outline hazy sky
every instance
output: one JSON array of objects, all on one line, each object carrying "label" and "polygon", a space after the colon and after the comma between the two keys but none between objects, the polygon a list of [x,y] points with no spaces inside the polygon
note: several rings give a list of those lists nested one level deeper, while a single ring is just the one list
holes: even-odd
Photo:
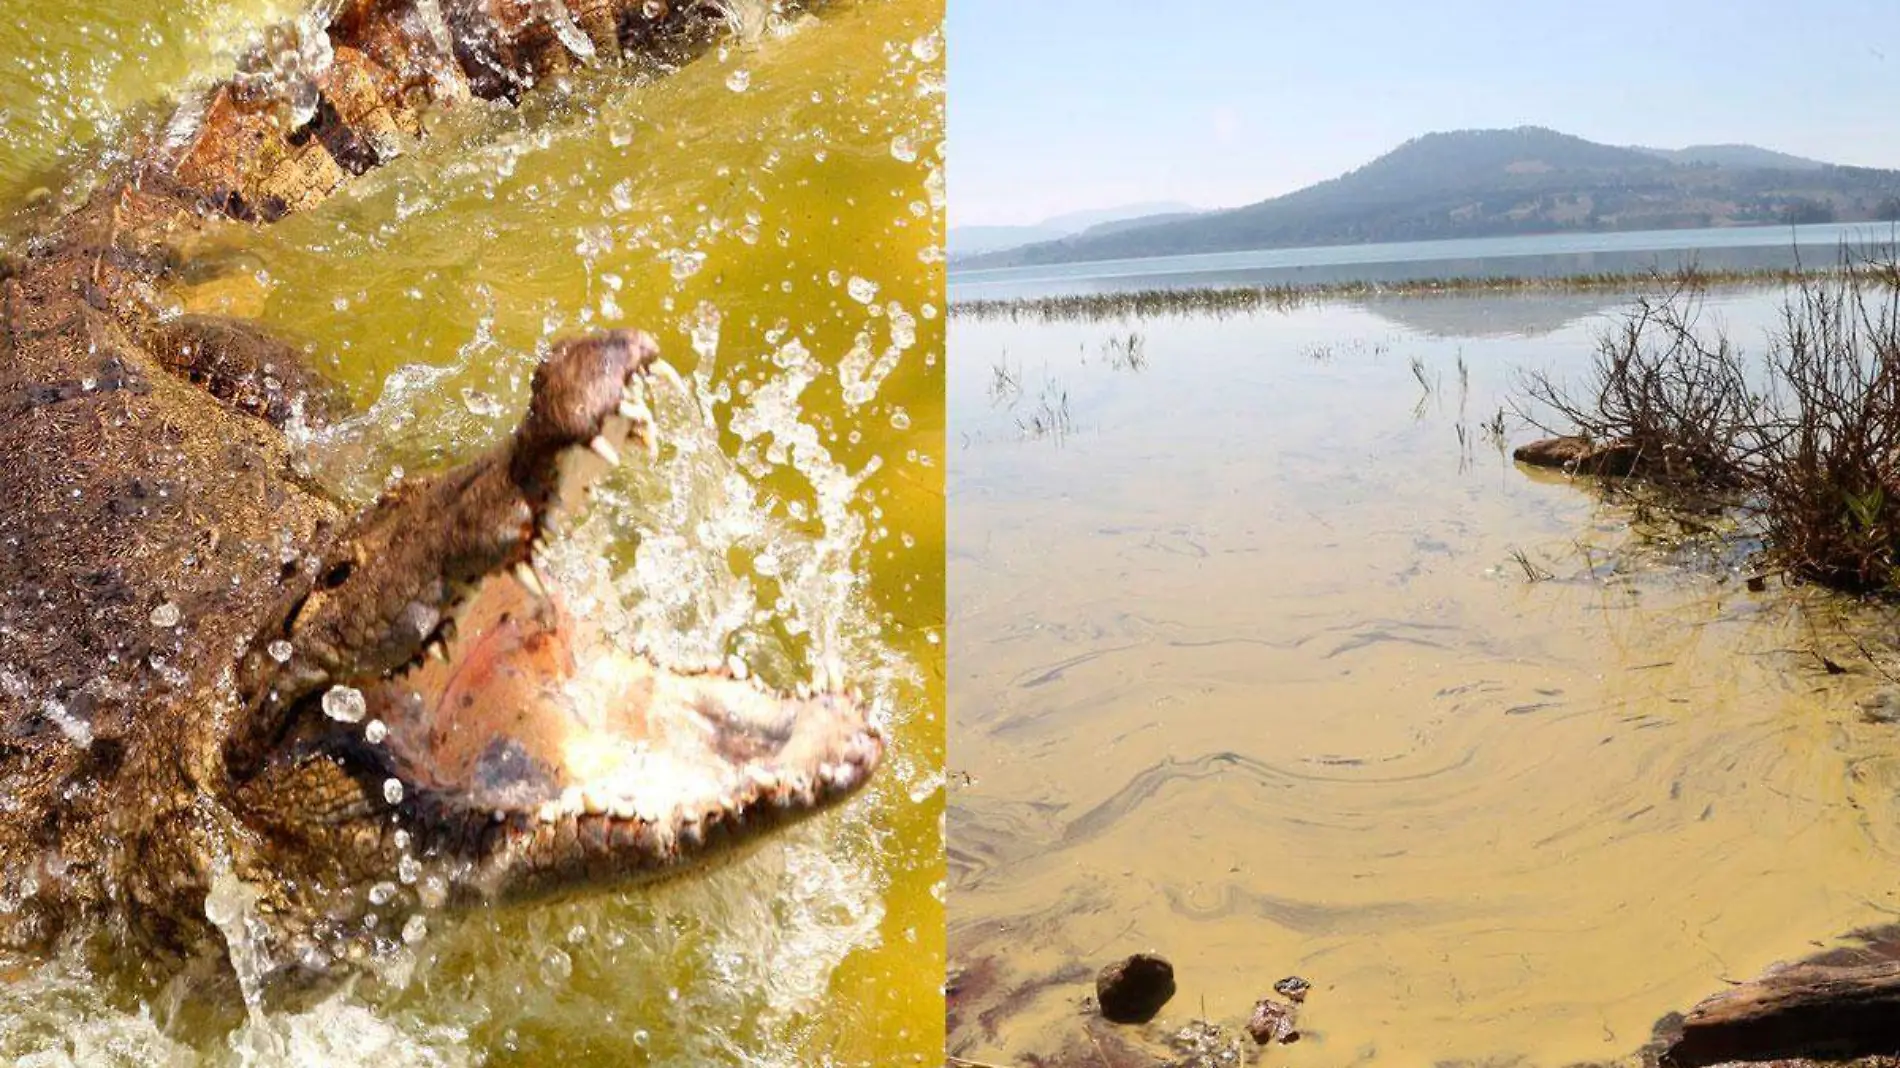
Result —
[{"label": "hazy sky", "polygon": [[950,121],[949,212],[952,224],[1026,223],[1069,210],[1172,199],[1210,208],[1252,202],[1337,175],[1423,132],[1538,124],[1601,142],[1673,147],[1694,143],[1746,142],[1833,162],[1900,168],[1900,0],[1595,0],[1591,3],[1337,0],[1318,3],[1085,0],[947,0]]}]

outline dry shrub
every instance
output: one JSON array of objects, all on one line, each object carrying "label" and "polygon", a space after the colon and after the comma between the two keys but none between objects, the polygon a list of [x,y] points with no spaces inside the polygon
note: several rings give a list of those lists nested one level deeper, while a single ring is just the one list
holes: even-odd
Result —
[{"label": "dry shrub", "polygon": [[1738,490],[1744,487],[1759,445],[1754,432],[1762,422],[1762,398],[1752,390],[1743,354],[1724,334],[1706,340],[1700,327],[1703,288],[1692,274],[1671,277],[1658,295],[1639,298],[1616,326],[1600,335],[1587,391],[1580,395],[1542,373],[1530,375],[1525,386],[1531,398],[1569,421],[1578,433],[1596,442],[1623,442],[1636,447],[1639,471],[1653,482],[1710,490]]},{"label": "dry shrub", "polygon": [[1523,388],[1529,398],[1596,442],[1628,442],[1639,451],[1638,475],[1698,506],[1714,497],[1759,516],[1772,562],[1794,575],[1856,591],[1900,587],[1900,328],[1900,272],[1892,265],[1861,264],[1795,281],[1761,360],[1755,365],[1720,331],[1702,328],[1703,287],[1691,276],[1677,277],[1656,296],[1640,300],[1615,328],[1602,335],[1587,387],[1578,392],[1545,374],[1528,375]]},{"label": "dry shrub", "polygon": [[1900,313],[1900,292],[1890,275],[1851,272],[1802,283],[1784,307],[1767,356],[1773,434],[1766,433],[1750,486],[1766,524],[1771,549],[1786,569],[1831,585],[1859,591],[1900,586],[1894,567],[1900,560]]}]

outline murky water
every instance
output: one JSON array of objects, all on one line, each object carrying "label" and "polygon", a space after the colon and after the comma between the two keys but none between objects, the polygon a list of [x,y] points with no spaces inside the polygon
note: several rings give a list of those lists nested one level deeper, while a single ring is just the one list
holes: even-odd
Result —
[{"label": "murky water", "polygon": [[[21,1063],[415,1063],[723,1064],[898,1063],[934,1058],[941,1049],[942,522],[941,3],[930,0],[839,3],[789,34],[737,44],[665,81],[636,87],[598,73],[534,96],[518,111],[478,107],[442,117],[434,140],[315,211],[261,233],[235,225],[209,238],[177,299],[196,309],[254,316],[301,342],[356,403],[359,415],[305,441],[311,468],[340,492],[366,500],[391,476],[467,457],[512,427],[540,348],[554,337],[616,324],[651,329],[693,390],[658,413],[666,449],[658,465],[617,474],[576,536],[557,548],[555,567],[591,584],[623,637],[687,661],[736,648],[771,682],[793,682],[829,651],[867,688],[894,740],[884,771],[866,797],[738,863],[678,885],[432,919],[419,950],[314,1007],[262,1014],[232,1033],[161,997],[142,1003],[70,961],[10,963],[0,993],[0,1059]],[[0,67],[0,203],[55,200],[95,168],[99,137],[118,137],[185,85],[226,71],[232,51],[287,4],[201,0],[160,11],[100,3],[10,5],[0,16],[9,42]]]},{"label": "murky water", "polygon": [[[1737,555],[1637,537],[1632,514],[1561,478],[1519,470],[1484,430],[1526,366],[1583,372],[1610,297],[1393,298],[1239,317],[1081,323],[955,320],[950,374],[951,804],[950,943],[953,969],[988,969],[949,1037],[952,1053],[1003,1063],[1075,1038],[1096,967],[1146,948],[1172,958],[1180,989],[1162,1019],[1239,1020],[1287,974],[1311,980],[1299,1044],[1272,1052],[1272,1064],[1570,1063],[1628,1057],[1660,1017],[1829,937],[1895,916],[1900,733],[1863,720],[1858,702],[1880,681],[1869,669],[1827,677],[1813,650],[1851,661],[1851,632],[1882,623],[1827,597],[1778,587],[1749,593]],[[1759,344],[1777,293],[1714,296],[1708,314],[1744,342]]]}]

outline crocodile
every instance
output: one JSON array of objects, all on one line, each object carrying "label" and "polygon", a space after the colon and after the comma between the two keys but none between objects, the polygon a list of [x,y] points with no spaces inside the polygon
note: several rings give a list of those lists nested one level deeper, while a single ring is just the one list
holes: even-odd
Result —
[{"label": "crocodile", "polygon": [[645,333],[616,331],[559,340],[536,369],[524,415],[502,443],[456,467],[399,481],[369,507],[354,510],[298,469],[286,427],[320,423],[337,405],[294,348],[251,321],[181,314],[165,293],[207,227],[254,227],[306,210],[425,135],[426,109],[518,99],[538,84],[588,64],[661,74],[695,57],[730,29],[722,6],[661,0],[342,0],[319,27],[278,37],[137,142],[0,269],[0,949],[29,954],[100,945],[156,977],[223,954],[235,921],[266,975],[321,973],[391,945],[404,914],[690,873],[850,797],[872,777],[884,744],[862,695],[829,670],[787,692],[766,687],[737,660],[718,667],[677,667],[616,647],[546,572],[543,556],[602,470],[657,444],[652,391],[682,386]]}]

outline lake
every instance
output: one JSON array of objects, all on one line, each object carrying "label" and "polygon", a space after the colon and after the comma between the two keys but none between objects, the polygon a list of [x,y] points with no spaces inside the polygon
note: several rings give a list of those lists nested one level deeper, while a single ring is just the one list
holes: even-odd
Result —
[{"label": "lake", "polygon": [[[301,441],[311,472],[336,493],[361,504],[398,471],[423,472],[473,456],[516,425],[533,367],[553,338],[617,325],[649,329],[687,380],[690,399],[659,398],[660,461],[624,465],[548,561],[572,589],[588,590],[617,640],[690,666],[733,649],[773,686],[793,686],[830,652],[873,701],[891,741],[883,767],[860,799],[732,863],[664,887],[608,888],[515,906],[429,914],[426,939],[379,959],[359,983],[243,1017],[188,989],[149,989],[126,977],[143,963],[128,953],[0,961],[0,1062],[46,1065],[893,1064],[940,1056],[942,1045],[942,379],[941,2],[869,0],[828,5],[822,18],[717,51],[671,77],[638,86],[608,74],[578,74],[512,108],[476,105],[433,116],[436,137],[314,211],[266,229],[223,226],[196,243],[181,306],[257,319],[303,346],[352,403],[353,416]],[[189,83],[228,75],[237,49],[270,21],[310,6],[285,0],[221,0],[157,6],[85,1],[8,5],[10,47],[0,59],[0,213],[93,172],[100,138],[123,137]]]},{"label": "lake", "polygon": [[953,270],[949,277],[951,299],[1002,299],[1134,289],[1319,284],[1343,281],[1389,283],[1448,278],[1532,277],[1672,271],[1691,264],[1710,270],[1756,270],[1834,264],[1844,247],[1859,252],[1891,252],[1897,238],[1893,224],[1856,223],[1777,227],[1745,227],[1633,232],[1576,233],[1280,249],[979,270]]},{"label": "lake", "polygon": [[[1895,916],[1900,732],[1866,720],[1860,704],[1883,685],[1853,642],[1892,631],[1891,618],[1809,589],[1748,590],[1746,554],[1603,500],[1588,483],[1516,467],[1507,450],[1535,433],[1507,418],[1501,439],[1488,430],[1526,368],[1579,378],[1621,294],[1528,293],[1329,301],[1243,315],[1048,322],[953,315],[949,383],[950,952],[954,984],[951,1053],[994,1064],[1089,1047],[1081,1029],[1095,969],[1128,953],[1152,949],[1173,960],[1179,990],[1159,1019],[1170,1028],[1201,1016],[1234,1025],[1285,975],[1310,980],[1298,1044],[1270,1052],[1272,1064],[1317,1066],[1625,1062],[1663,1016],[1830,938]],[[1704,318],[1756,350],[1778,311],[1779,290],[1713,292]],[[1826,675],[1817,653],[1854,665],[1851,674]]]}]

